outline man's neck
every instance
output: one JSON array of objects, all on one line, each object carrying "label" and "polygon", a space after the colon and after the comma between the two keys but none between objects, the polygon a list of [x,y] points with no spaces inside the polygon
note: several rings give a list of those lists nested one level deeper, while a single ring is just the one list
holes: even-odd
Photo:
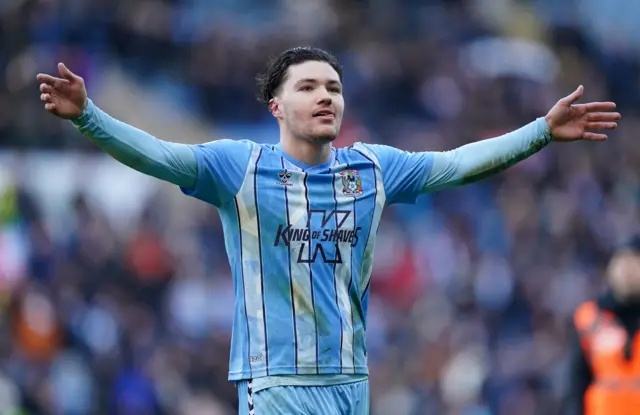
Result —
[{"label": "man's neck", "polygon": [[312,143],[308,141],[291,137],[281,137],[280,143],[283,151],[292,158],[306,164],[315,166],[325,163],[329,160],[331,153],[331,142],[317,143]]}]

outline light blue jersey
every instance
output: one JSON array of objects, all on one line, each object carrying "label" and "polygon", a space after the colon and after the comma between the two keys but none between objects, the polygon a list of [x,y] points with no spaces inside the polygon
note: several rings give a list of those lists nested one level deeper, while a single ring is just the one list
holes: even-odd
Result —
[{"label": "light blue jersey", "polygon": [[293,159],[283,152],[279,146],[261,145],[246,141],[222,140],[193,147],[198,163],[198,179],[194,190],[184,189],[185,193],[217,206],[223,222],[227,250],[235,285],[236,300],[229,380],[250,379],[273,375],[322,374],[367,374],[367,355],[365,341],[367,304],[377,230],[384,207],[395,202],[412,202],[422,191],[429,175],[433,161],[433,153],[406,153],[390,147],[360,144],[332,151],[329,160],[322,165],[310,166]]},{"label": "light blue jersey", "polygon": [[90,101],[82,116],[72,122],[79,130],[116,159],[139,171],[180,186],[184,192],[218,207],[223,222],[226,248],[232,271],[236,296],[230,362],[229,380],[252,380],[253,390],[289,385],[348,384],[367,378],[366,327],[367,306],[377,228],[384,208],[394,203],[413,203],[419,194],[472,182],[501,171],[538,151],[551,141],[549,126],[542,118],[502,136],[469,144],[451,151],[410,153],[382,145],[356,144],[351,147],[332,150],[328,161],[321,165],[311,166],[292,159],[278,146],[256,144],[250,141],[221,140],[194,146],[163,141],[109,116]]}]

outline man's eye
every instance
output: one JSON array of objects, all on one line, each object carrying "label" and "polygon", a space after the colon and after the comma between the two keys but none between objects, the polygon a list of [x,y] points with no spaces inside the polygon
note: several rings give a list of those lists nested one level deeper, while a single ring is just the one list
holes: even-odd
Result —
[{"label": "man's eye", "polygon": [[313,88],[312,87],[307,85],[308,86],[303,86],[299,89],[302,91],[311,91]]}]

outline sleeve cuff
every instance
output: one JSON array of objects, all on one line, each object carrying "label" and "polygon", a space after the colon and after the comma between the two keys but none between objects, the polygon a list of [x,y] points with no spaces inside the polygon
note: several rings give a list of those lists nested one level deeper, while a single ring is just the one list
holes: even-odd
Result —
[{"label": "sleeve cuff", "polygon": [[77,127],[81,127],[86,125],[91,119],[94,113],[95,105],[91,99],[87,99],[87,104],[82,113],[78,118],[72,119],[70,120],[73,125]]},{"label": "sleeve cuff", "polygon": [[545,144],[546,144],[551,142],[553,138],[552,136],[550,127],[546,120],[542,117],[541,117],[536,120],[536,121],[541,131],[541,134],[544,140]]}]

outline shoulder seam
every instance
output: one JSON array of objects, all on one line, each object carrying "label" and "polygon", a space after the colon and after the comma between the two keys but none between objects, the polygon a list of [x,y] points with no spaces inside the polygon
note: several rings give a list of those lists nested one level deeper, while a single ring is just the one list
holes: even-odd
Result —
[{"label": "shoulder seam", "polygon": [[[382,171],[382,167],[378,158],[376,154],[368,148],[361,142],[357,142],[352,145],[349,148],[357,152],[363,156],[368,159],[377,167]],[[369,155],[365,153],[371,153]]]}]

